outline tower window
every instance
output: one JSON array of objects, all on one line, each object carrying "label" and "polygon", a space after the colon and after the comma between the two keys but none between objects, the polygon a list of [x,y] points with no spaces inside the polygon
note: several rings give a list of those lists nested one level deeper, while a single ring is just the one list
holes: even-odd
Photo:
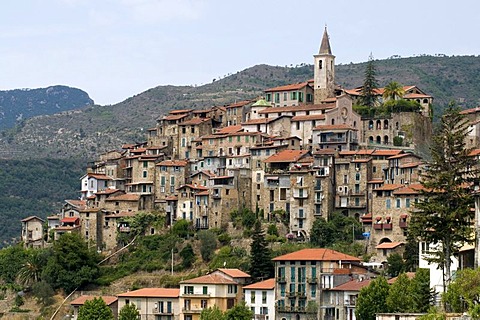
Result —
[{"label": "tower window", "polygon": [[323,62],[321,59],[319,62],[319,69],[322,69],[323,67]]}]

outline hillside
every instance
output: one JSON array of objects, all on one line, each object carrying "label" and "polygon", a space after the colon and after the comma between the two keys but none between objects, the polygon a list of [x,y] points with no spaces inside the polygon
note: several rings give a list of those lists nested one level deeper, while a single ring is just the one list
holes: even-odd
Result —
[{"label": "hillside", "polygon": [[[144,129],[154,126],[157,118],[172,109],[210,107],[259,96],[265,88],[303,81],[313,77],[312,65],[304,65],[293,67],[278,67],[263,65],[258,65],[203,86],[160,86],[146,91],[115,105],[107,106],[93,106],[52,115],[43,115],[23,122],[19,126],[0,137],[0,157],[21,158],[29,158],[34,153],[36,157],[59,158],[75,157],[92,158],[99,153],[118,147],[123,143],[144,140]],[[378,83],[382,86],[393,80],[406,84],[414,84],[435,97],[434,107],[437,116],[450,100],[455,100],[466,107],[476,106],[480,100],[480,92],[475,88],[480,78],[480,57],[470,56],[445,57],[422,56],[418,57],[381,60],[376,61]],[[336,66],[336,82],[346,88],[362,85],[365,63]]]},{"label": "hillside", "polygon": [[46,88],[32,89],[20,89],[0,91],[0,130],[11,128],[25,120],[35,116],[53,114],[64,111],[76,109],[84,107],[88,105],[93,105],[93,100],[89,98],[88,94],[82,90],[65,86],[51,86]]}]

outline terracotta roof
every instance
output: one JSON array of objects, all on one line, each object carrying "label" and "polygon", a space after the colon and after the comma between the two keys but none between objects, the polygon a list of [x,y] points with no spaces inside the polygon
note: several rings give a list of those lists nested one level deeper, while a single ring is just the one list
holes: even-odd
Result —
[{"label": "terracotta roof", "polygon": [[92,300],[95,298],[101,298],[107,305],[111,305],[113,303],[117,301],[117,297],[113,296],[95,296],[83,295],[73,300],[70,304],[73,305],[82,305],[87,301]]},{"label": "terracotta roof", "polygon": [[82,207],[86,206],[86,200],[78,200],[75,199],[71,200],[65,200],[65,202],[75,207]]},{"label": "terracotta roof", "polygon": [[372,154],[372,155],[377,156],[393,156],[403,152],[402,150],[392,149],[390,150],[375,150]]},{"label": "terracotta roof", "polygon": [[188,187],[195,190],[208,190],[208,188],[203,186],[198,185],[186,184],[184,185],[183,185],[177,188],[177,190],[187,187]]},{"label": "terracotta roof", "polygon": [[371,180],[370,180],[366,183],[371,184],[384,183],[384,180],[382,179],[373,179]]},{"label": "terracotta roof", "polygon": [[37,219],[43,222],[45,221],[37,216],[29,216],[29,217],[22,219],[21,222],[25,222],[35,219]]},{"label": "terracotta roof", "polygon": [[409,99],[426,98],[432,98],[432,96],[426,94],[412,93],[408,93],[403,96],[404,99]]},{"label": "terracotta roof", "polygon": [[230,126],[219,129],[216,133],[217,134],[224,134],[238,132],[242,130],[242,126],[240,125],[236,125],[234,126]]},{"label": "terracotta roof", "polygon": [[204,122],[207,122],[211,120],[210,118],[200,118],[196,117],[189,120],[183,122],[179,124],[180,126],[187,125],[196,125],[200,124]]},{"label": "terracotta roof", "polygon": [[294,162],[298,161],[301,157],[308,153],[308,151],[306,150],[283,150],[271,156],[265,160],[263,161],[266,163],[277,163],[290,162]]},{"label": "terracotta roof", "polygon": [[196,196],[207,196],[209,195],[209,191],[208,190],[204,190],[206,191],[203,191],[196,193]]},{"label": "terracotta roof", "polygon": [[326,110],[330,109],[334,109],[337,105],[334,103],[326,103],[324,104],[307,104],[296,106],[271,107],[263,109],[258,112],[260,114],[276,113],[289,112],[312,111]]},{"label": "terracotta roof", "polygon": [[210,177],[210,179],[232,179],[235,177],[233,176],[212,176],[214,177]]},{"label": "terracotta roof", "polygon": [[79,217],[66,217],[60,220],[62,221],[60,222],[65,223],[76,223],[79,219]]},{"label": "terracotta roof", "polygon": [[178,298],[180,294],[180,289],[178,288],[144,288],[142,289],[136,290],[124,293],[118,294],[118,297],[149,297],[170,298]]},{"label": "terracotta roof", "polygon": [[408,168],[419,167],[417,166],[422,165],[422,162],[408,162],[410,163],[406,163],[399,166],[401,168]]},{"label": "terracotta roof", "polygon": [[357,131],[358,129],[346,124],[340,124],[336,125],[321,125],[317,126],[312,130],[318,131],[337,130],[353,130]]},{"label": "terracotta roof", "polygon": [[182,281],[179,283],[184,284],[237,284],[236,282],[227,278],[226,277],[219,274],[207,274],[209,275],[202,276],[195,278],[187,280]]},{"label": "terracotta roof", "polygon": [[366,163],[371,161],[373,159],[371,158],[356,158],[358,159],[354,159],[350,162],[355,163]]},{"label": "terracotta roof", "polygon": [[325,148],[327,149],[320,149],[314,152],[314,155],[334,155],[336,151],[335,149]]},{"label": "terracotta roof", "polygon": [[330,249],[319,248],[317,249],[304,249],[291,253],[280,256],[271,260],[275,261],[341,261],[361,261],[360,259],[337,251]]},{"label": "terracotta roof", "polygon": [[319,120],[325,120],[325,114],[315,114],[311,115],[295,116],[290,120],[293,121],[302,121]]},{"label": "terracotta roof", "polygon": [[252,119],[248,121],[244,122],[242,122],[242,125],[262,124],[266,124],[276,119],[274,118],[261,118],[257,119]]},{"label": "terracotta roof", "polygon": [[[415,277],[415,272],[409,272],[405,273],[409,279],[411,279]],[[393,284],[398,278],[398,276],[393,278],[392,278],[387,281],[389,284]]]},{"label": "terracotta roof", "polygon": [[480,155],[480,149],[473,149],[469,154],[469,156],[475,156]]},{"label": "terracotta roof", "polygon": [[182,110],[172,110],[168,113],[171,114],[179,114],[188,113],[194,110],[192,109],[182,109],[184,110],[180,109]]},{"label": "terracotta roof", "polygon": [[412,188],[408,186],[405,186],[399,189],[394,190],[393,193],[395,195],[404,195],[413,194],[417,194],[419,193],[418,190]]},{"label": "terracotta roof", "polygon": [[275,288],[275,278],[271,278],[263,281],[251,284],[247,286],[243,287],[243,289],[248,290],[271,290]]},{"label": "terracotta roof", "polygon": [[308,85],[308,82],[301,82],[303,83],[292,84],[280,86],[268,89],[267,88],[264,92],[286,91],[297,90],[303,88]]},{"label": "terracotta roof", "polygon": [[250,275],[239,269],[233,268],[219,268],[218,270],[228,275],[233,278],[247,278],[251,277]]},{"label": "terracotta roof", "polygon": [[164,115],[163,120],[170,120],[168,121],[178,120],[184,118],[188,116],[187,114],[179,114],[177,115],[173,115],[165,116]]},{"label": "terracotta roof", "polygon": [[241,107],[253,102],[253,100],[243,100],[245,101],[241,101],[227,105],[226,107],[227,109],[230,108]]},{"label": "terracotta roof", "polygon": [[399,184],[384,184],[384,185],[380,187],[373,190],[374,191],[392,191],[403,187],[405,185]]},{"label": "terracotta roof", "polygon": [[157,166],[181,166],[183,167],[187,165],[188,163],[188,161],[182,160],[165,160],[163,161],[158,163]]},{"label": "terracotta roof", "polygon": [[462,110],[460,113],[461,114],[470,114],[480,112],[480,106],[477,107],[469,109]]},{"label": "terracotta roof", "polygon": [[128,194],[124,194],[116,196],[112,196],[106,199],[106,201],[139,201],[140,197],[140,195],[139,194],[135,194],[127,193]]},{"label": "terracotta roof", "polygon": [[371,280],[369,279],[360,281],[356,279],[337,286],[331,289],[331,290],[338,291],[359,291],[364,287],[368,286],[370,284]]},{"label": "terracotta roof", "polygon": [[111,178],[110,178],[104,174],[87,173],[86,177],[87,175],[90,178],[94,178],[98,180],[111,180]]},{"label": "terracotta roof", "polygon": [[404,242],[385,242],[381,244],[380,244],[375,247],[377,249],[394,249],[399,246],[404,245]]},{"label": "terracotta roof", "polygon": [[177,196],[169,195],[171,196],[166,197],[165,200],[170,201],[176,201],[178,200]]},{"label": "terracotta roof", "polygon": [[108,189],[106,189],[96,192],[97,195],[106,194],[111,194],[122,190],[116,189],[106,188]]}]

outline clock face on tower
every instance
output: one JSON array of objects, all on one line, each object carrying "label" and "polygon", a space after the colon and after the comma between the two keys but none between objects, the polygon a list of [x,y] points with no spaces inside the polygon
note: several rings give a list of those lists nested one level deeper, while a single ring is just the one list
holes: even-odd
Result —
[{"label": "clock face on tower", "polygon": [[342,118],[346,119],[348,115],[348,111],[346,107],[343,107],[341,110],[341,114]]}]

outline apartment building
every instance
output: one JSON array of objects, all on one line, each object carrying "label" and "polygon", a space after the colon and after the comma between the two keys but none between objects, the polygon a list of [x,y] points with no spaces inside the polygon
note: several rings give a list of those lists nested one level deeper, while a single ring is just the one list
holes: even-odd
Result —
[{"label": "apartment building", "polygon": [[140,314],[139,320],[180,320],[180,310],[179,301],[180,289],[176,288],[145,288],[118,294],[118,310],[121,310],[126,304],[134,304]]},{"label": "apartment building", "polygon": [[244,293],[246,306],[250,308],[254,315],[253,320],[264,320],[275,319],[275,280],[276,279],[272,278],[245,286],[244,288]]}]

